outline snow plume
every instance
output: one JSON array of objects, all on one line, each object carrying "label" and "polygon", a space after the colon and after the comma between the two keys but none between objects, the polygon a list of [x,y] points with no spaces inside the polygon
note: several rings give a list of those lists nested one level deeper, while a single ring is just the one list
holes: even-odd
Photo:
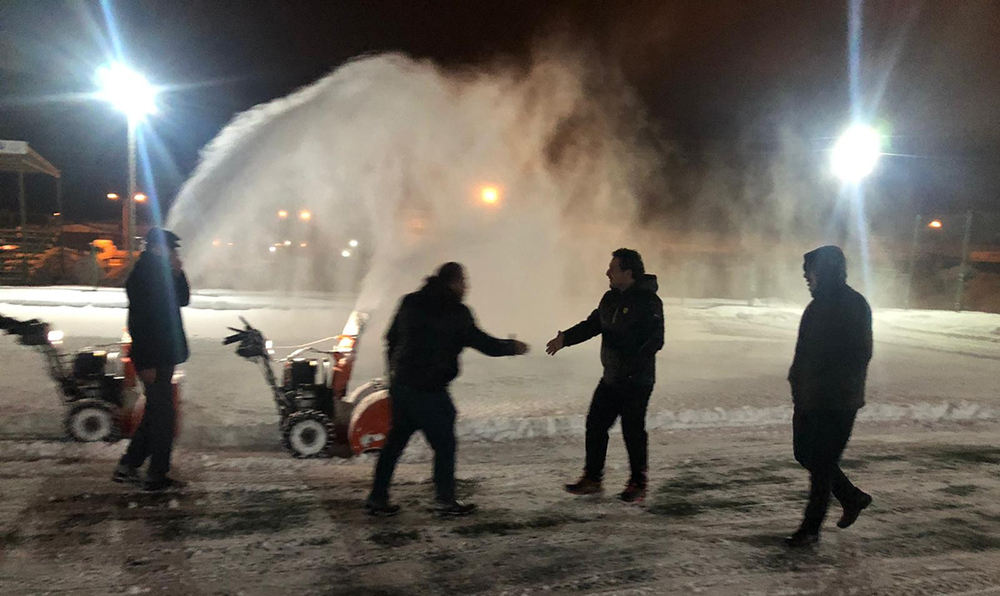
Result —
[{"label": "snow plume", "polygon": [[[499,335],[515,334],[537,344],[587,314],[583,307],[567,311],[562,297],[582,293],[591,309],[606,285],[603,274],[612,250],[628,243],[640,196],[656,170],[656,152],[643,140],[644,114],[615,71],[577,53],[540,52],[528,68],[495,66],[486,71],[445,72],[430,62],[418,62],[401,55],[379,55],[353,60],[306,88],[237,116],[204,151],[201,163],[178,197],[167,224],[184,238],[186,264],[196,286],[243,285],[270,287],[349,289],[364,272],[350,268],[368,265],[359,290],[358,308],[374,313],[372,333],[377,333],[402,294],[413,290],[442,262],[453,260],[465,263],[472,290],[467,298],[485,328]],[[497,189],[497,201],[484,202],[482,191],[487,185]],[[348,258],[340,256],[353,238],[360,243]],[[308,222],[298,219],[301,209],[311,212]]]}]

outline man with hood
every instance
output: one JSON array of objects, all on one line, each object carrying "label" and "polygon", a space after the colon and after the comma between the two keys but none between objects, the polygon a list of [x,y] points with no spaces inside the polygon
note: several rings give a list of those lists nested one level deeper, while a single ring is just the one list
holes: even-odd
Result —
[{"label": "man with hood", "polygon": [[386,333],[387,357],[392,405],[391,427],[375,468],[373,487],[365,505],[370,515],[389,516],[398,513],[399,507],[388,501],[389,486],[397,461],[413,433],[421,429],[434,451],[434,482],[436,490],[436,512],[441,515],[457,516],[473,513],[475,505],[457,501],[455,497],[455,427],[456,411],[447,387],[459,373],[458,355],[467,346],[493,357],[527,354],[529,346],[521,341],[496,339],[478,328],[473,313],[463,302],[468,286],[463,266],[455,261],[440,266],[420,290],[404,297]]},{"label": "man with hood", "polygon": [[547,345],[547,353],[553,355],[563,348],[578,344],[600,334],[603,375],[594,393],[586,421],[586,461],[583,475],[577,482],[564,486],[568,492],[578,495],[594,494],[602,491],[602,481],[610,428],[620,415],[623,436],[629,459],[631,474],[625,489],[619,496],[622,501],[635,504],[644,500],[647,484],[647,434],[645,428],[646,412],[655,381],[655,354],[662,348],[664,341],[663,305],[656,293],[658,289],[656,277],[646,273],[640,254],[633,249],[621,248],[614,251],[607,272],[610,288],[587,319],[564,331],[560,331]]},{"label": "man with hood", "polygon": [[169,477],[176,416],[172,387],[172,378],[175,366],[187,360],[189,352],[182,321],[180,308],[190,303],[189,285],[177,252],[180,238],[171,232],[154,226],[147,234],[145,248],[126,281],[126,289],[128,300],[128,329],[131,339],[130,358],[144,386],[146,402],[143,417],[113,475],[113,481],[123,483],[139,483],[138,470],[149,457],[150,462],[143,488],[152,491],[183,487],[184,483]]},{"label": "man with hood", "polygon": [[789,546],[798,547],[816,543],[829,503],[831,491],[843,507],[843,514],[837,525],[841,528],[848,528],[872,502],[872,497],[854,486],[839,467],[839,461],[850,437],[857,412],[863,405],[868,364],[872,355],[872,314],[866,299],[847,284],[846,259],[841,249],[835,246],[823,246],[804,255],[804,276],[813,299],[805,310],[801,320],[793,363],[788,374],[793,402],[793,441],[795,459],[810,472],[810,490],[809,499],[800,528],[785,541]]}]

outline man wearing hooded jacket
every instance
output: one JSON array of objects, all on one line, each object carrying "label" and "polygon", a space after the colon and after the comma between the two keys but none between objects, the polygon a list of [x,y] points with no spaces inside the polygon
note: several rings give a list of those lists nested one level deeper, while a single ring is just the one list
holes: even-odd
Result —
[{"label": "man wearing hooded jacket", "polygon": [[872,497],[854,486],[839,467],[839,461],[850,437],[857,412],[863,405],[868,364],[872,355],[872,314],[868,303],[862,295],[847,285],[846,258],[837,246],[823,246],[804,255],[804,275],[813,298],[802,315],[793,362],[788,375],[794,407],[793,422],[794,458],[811,473],[809,499],[800,528],[785,541],[789,546],[798,547],[816,543],[829,503],[831,491],[843,507],[843,514],[837,525],[846,529],[872,501]]},{"label": "man wearing hooded jacket", "polygon": [[553,355],[563,348],[581,343],[600,334],[603,375],[594,393],[586,421],[586,461],[583,475],[577,482],[564,486],[569,493],[580,495],[594,494],[602,491],[602,480],[609,437],[607,432],[620,415],[623,436],[629,459],[631,475],[625,490],[619,495],[622,501],[633,503],[641,502],[645,497],[647,482],[648,439],[645,427],[646,411],[655,381],[655,354],[662,348],[664,341],[664,327],[662,303],[657,295],[658,285],[655,275],[646,274],[641,257],[636,250],[622,248],[613,252],[607,275],[610,287],[589,317],[571,328],[560,332],[547,345],[547,353]]},{"label": "man wearing hooded jacket", "polygon": [[441,515],[457,516],[472,513],[476,506],[455,500],[455,408],[447,387],[459,373],[458,355],[467,346],[493,357],[527,354],[528,344],[515,340],[500,340],[479,329],[471,311],[462,301],[468,289],[463,266],[451,261],[442,265],[420,290],[404,297],[385,336],[392,403],[391,427],[375,468],[373,487],[365,505],[370,515],[389,516],[398,513],[399,507],[388,501],[389,486],[397,461],[414,431],[422,430],[434,451],[434,482],[436,490],[436,512]]},{"label": "man wearing hooded jacket", "polygon": [[143,488],[152,491],[183,487],[185,483],[169,477],[176,416],[172,387],[172,378],[175,366],[186,361],[189,353],[180,310],[190,302],[189,285],[177,253],[180,238],[170,231],[154,227],[146,234],[146,246],[126,282],[126,290],[129,302],[128,329],[132,340],[130,356],[145,389],[146,405],[140,424],[113,474],[113,481],[123,483],[139,483],[138,470],[148,458],[150,462]]}]

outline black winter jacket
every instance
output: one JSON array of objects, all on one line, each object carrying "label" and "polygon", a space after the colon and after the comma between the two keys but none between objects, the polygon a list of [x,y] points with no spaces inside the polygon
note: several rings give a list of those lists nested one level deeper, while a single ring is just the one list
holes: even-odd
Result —
[{"label": "black winter jacket", "polygon": [[624,291],[612,289],[605,293],[598,306],[587,319],[564,331],[564,346],[568,347],[585,341],[599,334],[602,336],[601,355],[604,382],[609,384],[632,383],[650,385],[655,383],[655,355],[664,345],[664,326],[662,302],[657,295],[658,285],[655,275],[646,274]]},{"label": "black winter jacket", "polygon": [[131,357],[135,366],[138,370],[176,365],[187,360],[189,352],[181,315],[180,308],[189,304],[190,296],[188,281],[183,272],[174,274],[167,258],[148,252],[143,252],[126,281],[126,290],[129,301],[128,320],[128,329],[132,339]]},{"label": "black winter jacket", "polygon": [[385,335],[390,383],[430,391],[445,389],[459,373],[458,356],[465,347],[470,347],[490,356],[509,356],[515,353],[515,341],[498,339],[479,329],[471,310],[461,302],[451,289],[435,277],[431,277],[421,289],[404,297]]},{"label": "black winter jacket", "polygon": [[807,307],[801,319],[794,359],[788,375],[794,406],[803,409],[857,410],[865,405],[865,388],[868,366],[873,350],[871,310],[865,298],[841,280],[830,279],[821,281],[812,301]]}]

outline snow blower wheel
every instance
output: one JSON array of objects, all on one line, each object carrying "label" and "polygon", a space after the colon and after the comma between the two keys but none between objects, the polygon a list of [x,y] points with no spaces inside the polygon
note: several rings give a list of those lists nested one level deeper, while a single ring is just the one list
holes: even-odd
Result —
[{"label": "snow blower wheel", "polygon": [[101,400],[93,399],[85,399],[71,404],[65,422],[65,429],[68,435],[78,442],[102,442],[115,443],[121,438],[121,432],[116,422],[115,412],[110,404]]},{"label": "snow blower wheel", "polygon": [[283,446],[297,458],[327,458],[332,457],[334,445],[334,425],[328,416],[318,410],[304,410],[293,413],[287,418],[282,426],[282,438]]}]

